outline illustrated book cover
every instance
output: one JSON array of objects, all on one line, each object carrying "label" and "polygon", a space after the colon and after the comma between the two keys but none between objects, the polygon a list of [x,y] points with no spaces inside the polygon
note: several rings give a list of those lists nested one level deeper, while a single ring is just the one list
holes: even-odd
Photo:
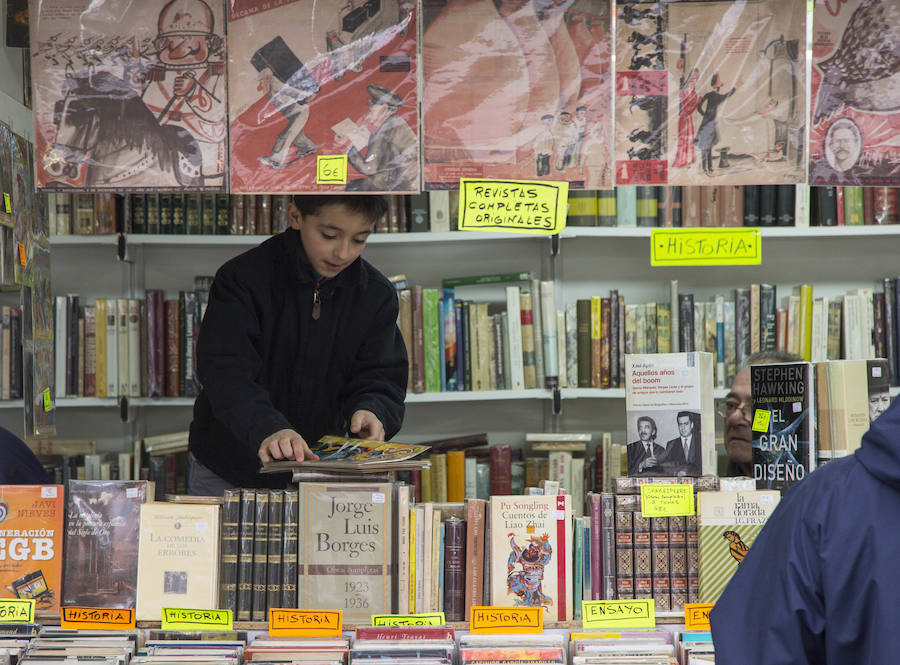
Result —
[{"label": "illustrated book cover", "polygon": [[[278,193],[332,191],[416,193],[420,190],[419,165],[416,4],[407,0],[382,0],[378,2],[291,0],[269,2],[262,0],[233,0],[228,7],[229,56],[228,67],[230,129],[230,184],[232,193]],[[317,157],[347,156],[346,183],[322,183],[317,175]]]},{"label": "illustrated book cover", "polygon": [[310,450],[318,456],[319,460],[306,460],[299,462],[288,460],[272,462],[263,465],[261,471],[265,473],[289,470],[303,470],[352,471],[356,473],[363,471],[379,472],[391,469],[416,468],[428,467],[427,459],[417,460],[412,459],[429,449],[429,446],[394,443],[334,436],[324,436],[310,446]]},{"label": "illustrated book cover", "polygon": [[71,191],[224,190],[227,166],[226,141],[225,21],[223,3],[212,0],[152,0],[123,4],[108,0],[44,0],[32,4],[30,20],[35,128],[35,171],[38,188]]},{"label": "illustrated book cover", "polygon": [[684,352],[661,354],[629,354],[625,356],[626,398],[627,468],[629,476],[696,476],[716,474],[715,429],[713,391],[713,354],[706,352]]}]

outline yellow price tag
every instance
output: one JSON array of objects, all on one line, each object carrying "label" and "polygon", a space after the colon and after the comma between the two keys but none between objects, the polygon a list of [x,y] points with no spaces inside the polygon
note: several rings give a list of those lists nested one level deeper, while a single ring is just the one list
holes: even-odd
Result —
[{"label": "yellow price tag", "polygon": [[617,627],[618,628],[655,628],[655,607],[653,599],[637,599],[633,600],[606,600],[582,601],[582,624],[584,629]]},{"label": "yellow price tag", "polygon": [[25,244],[20,242],[18,245],[18,254],[19,262],[22,267],[27,266],[27,258]]},{"label": "yellow price tag", "polygon": [[5,598],[0,600],[0,623],[30,623],[34,622],[35,601],[33,598]]},{"label": "yellow price tag", "polygon": [[346,155],[318,155],[316,167],[316,180],[317,184],[346,184],[347,180],[348,161]]},{"label": "yellow price tag", "polygon": [[3,196],[5,208],[5,213],[12,213],[11,200],[9,193],[4,192]]},{"label": "yellow price tag", "polygon": [[50,390],[49,388],[45,388],[42,392],[43,402],[43,407],[46,413],[52,410],[52,402]]},{"label": "yellow price tag", "polygon": [[641,513],[643,517],[654,517],[687,516],[695,514],[694,495],[693,485],[688,484],[642,484],[641,489]]},{"label": "yellow price tag", "polygon": [[372,615],[372,626],[442,626],[446,624],[444,612],[438,612],[436,613],[428,613],[410,614],[404,615],[400,614]]},{"label": "yellow price tag", "polygon": [[685,615],[685,627],[689,630],[710,630],[709,614],[715,604],[711,603],[689,603],[684,605]]},{"label": "yellow price tag", "polygon": [[232,614],[231,610],[208,609],[164,608],[162,610],[162,617],[161,630],[233,630]]},{"label": "yellow price tag", "polygon": [[60,624],[62,628],[88,629],[113,629],[120,628],[131,629],[135,628],[135,611],[131,608],[114,609],[104,608],[76,607],[62,607],[60,617]]},{"label": "yellow price tag", "polygon": [[498,231],[526,234],[557,234],[565,228],[568,202],[568,182],[516,180],[492,180],[460,178],[459,230]]},{"label": "yellow price tag", "polygon": [[342,633],[342,610],[316,610],[285,608],[269,608],[269,634],[275,636],[295,636],[340,637]]},{"label": "yellow price tag", "polygon": [[470,632],[475,633],[541,633],[543,629],[543,607],[514,607],[472,606],[470,614]]},{"label": "yellow price tag", "polygon": [[754,415],[752,426],[752,431],[763,432],[767,432],[768,430],[771,415],[770,411],[763,409],[756,409]]},{"label": "yellow price tag", "polygon": [[736,228],[707,228],[703,229],[683,228],[657,228],[651,230],[651,266],[749,265],[761,265],[761,234],[758,228],[734,227]]}]

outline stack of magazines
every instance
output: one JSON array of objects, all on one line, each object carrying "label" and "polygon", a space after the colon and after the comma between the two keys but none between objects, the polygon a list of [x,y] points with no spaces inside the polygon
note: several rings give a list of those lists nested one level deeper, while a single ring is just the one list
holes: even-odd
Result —
[{"label": "stack of magazines", "polygon": [[608,665],[626,662],[644,665],[677,665],[672,631],[667,630],[636,630],[616,632],[580,633],[572,635],[572,665]]}]

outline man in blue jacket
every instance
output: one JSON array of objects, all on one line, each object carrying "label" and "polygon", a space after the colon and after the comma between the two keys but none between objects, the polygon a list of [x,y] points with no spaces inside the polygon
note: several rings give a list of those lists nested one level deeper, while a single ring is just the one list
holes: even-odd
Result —
[{"label": "man in blue jacket", "polygon": [[853,455],[828,462],[786,493],[711,612],[711,624],[718,665],[782,664],[853,665],[895,663],[900,657],[900,589],[896,576],[900,552],[900,534],[895,521],[900,510],[900,406],[896,400],[865,433],[860,449]]}]

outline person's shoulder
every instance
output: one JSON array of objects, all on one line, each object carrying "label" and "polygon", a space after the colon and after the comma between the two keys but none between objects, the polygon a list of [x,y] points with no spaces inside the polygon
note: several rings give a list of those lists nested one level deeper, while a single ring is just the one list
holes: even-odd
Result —
[{"label": "person's shoulder", "polygon": [[218,273],[223,275],[242,276],[250,275],[255,276],[273,271],[280,262],[279,258],[285,255],[286,250],[285,233],[280,233],[228,260],[219,268]]},{"label": "person's shoulder", "polygon": [[395,294],[395,288],[392,282],[379,270],[365,259],[360,256],[360,282],[362,287],[367,291],[384,296]]}]

